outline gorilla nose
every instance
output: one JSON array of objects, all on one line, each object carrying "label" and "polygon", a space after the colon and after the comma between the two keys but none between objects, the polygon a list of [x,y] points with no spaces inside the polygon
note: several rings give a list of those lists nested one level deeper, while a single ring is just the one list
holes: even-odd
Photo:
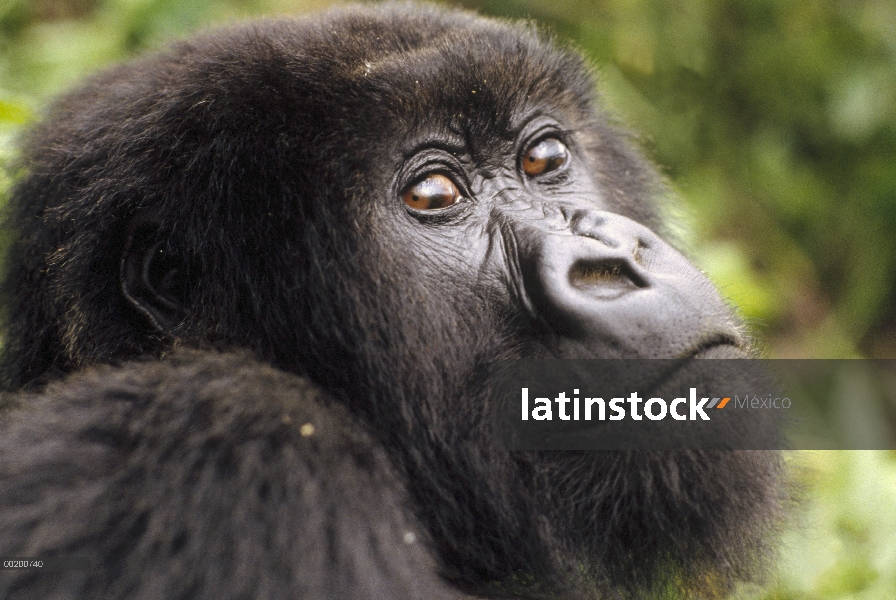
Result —
[{"label": "gorilla nose", "polygon": [[[641,232],[629,225],[637,225],[632,221],[607,213],[579,212],[571,218],[570,231],[574,237],[568,240],[558,236],[545,242],[543,265],[557,265],[560,271],[549,267],[543,271],[542,275],[557,278],[558,292],[567,287],[567,293],[579,293],[591,299],[612,300],[626,293],[649,287],[648,275],[641,262],[644,258],[643,251],[650,247],[649,240],[642,239]],[[645,233],[651,233],[643,227]]]},{"label": "gorilla nose", "polygon": [[517,231],[517,238],[522,237],[520,258],[525,292],[538,315],[556,333],[582,342],[600,356],[663,358],[690,356],[707,347],[720,344],[742,345],[741,335],[730,310],[706,277],[675,249],[643,225],[621,215],[600,211],[579,211],[571,215],[568,228],[561,231],[548,231],[535,227]]}]

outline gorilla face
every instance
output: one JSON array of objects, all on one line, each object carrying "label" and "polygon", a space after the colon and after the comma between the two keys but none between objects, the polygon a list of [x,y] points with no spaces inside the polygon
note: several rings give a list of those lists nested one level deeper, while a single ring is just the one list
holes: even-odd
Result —
[{"label": "gorilla face", "polygon": [[419,268],[427,289],[436,288],[444,273],[456,272],[463,283],[463,273],[477,273],[474,283],[475,297],[497,299],[505,313],[516,315],[521,326],[514,338],[536,332],[534,343],[554,337],[576,343],[581,349],[554,348],[557,357],[582,356],[609,358],[687,358],[721,345],[744,347],[744,341],[722,300],[696,268],[648,228],[630,218],[606,211],[609,207],[592,176],[595,172],[581,145],[587,142],[560,122],[535,111],[534,124],[526,122],[496,136],[506,147],[486,150],[487,155],[500,158],[484,168],[472,163],[471,152],[461,144],[442,150],[445,140],[433,140],[430,147],[415,150],[403,167],[420,162],[421,168],[410,167],[410,179],[402,173],[397,177],[411,225],[402,227],[401,237],[415,246],[436,250],[423,256]]},{"label": "gorilla face", "polygon": [[429,8],[388,7],[337,11],[313,21],[280,21],[243,26],[180,44],[170,52],[102,74],[58,104],[53,117],[34,134],[27,157],[31,171],[13,197],[15,226],[24,233],[11,252],[7,297],[13,308],[4,369],[8,383],[17,387],[45,373],[163,351],[173,345],[243,347],[280,368],[308,377],[370,424],[408,481],[418,518],[432,536],[444,576],[468,590],[535,580],[547,589],[572,580],[598,585],[654,587],[674,573],[680,586],[714,594],[753,569],[751,561],[778,509],[778,458],[769,452],[507,453],[494,448],[485,383],[496,360],[527,357],[598,358],[747,357],[750,344],[731,312],[702,273],[664,240],[654,204],[663,192],[652,169],[602,117],[583,61],[530,29]]}]

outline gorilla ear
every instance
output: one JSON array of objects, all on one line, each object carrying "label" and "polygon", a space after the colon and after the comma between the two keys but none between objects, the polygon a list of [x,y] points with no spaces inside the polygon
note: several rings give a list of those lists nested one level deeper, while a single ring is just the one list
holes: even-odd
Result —
[{"label": "gorilla ear", "polygon": [[145,315],[156,329],[169,335],[185,315],[187,303],[187,284],[185,262],[181,257],[166,251],[166,237],[163,233],[160,219],[154,210],[147,209],[136,214],[130,223],[120,267],[121,286],[123,293],[136,309]]}]

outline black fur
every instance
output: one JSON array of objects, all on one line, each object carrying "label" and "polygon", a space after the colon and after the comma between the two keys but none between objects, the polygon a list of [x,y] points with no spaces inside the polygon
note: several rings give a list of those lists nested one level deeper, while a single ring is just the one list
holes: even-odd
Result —
[{"label": "black fur", "polygon": [[457,598],[436,578],[421,529],[409,518],[403,488],[380,445],[342,408],[305,380],[261,365],[244,356],[187,354],[121,369],[103,368],[80,374],[50,388],[40,397],[19,396],[22,409],[0,427],[0,553],[4,556],[80,555],[92,560],[88,571],[4,571],[0,577],[0,595],[5,598],[346,598]]},{"label": "black fur", "polygon": [[[254,22],[180,43],[167,52],[104,72],[58,102],[25,147],[26,176],[13,192],[8,225],[17,235],[9,251],[3,294],[7,311],[2,377],[7,390],[33,389],[88,366],[153,356],[155,360],[76,374],[35,395],[19,395],[0,428],[0,554],[90,554],[99,566],[90,572],[0,580],[9,592],[114,597],[450,598],[462,594],[521,598],[636,597],[668,590],[720,595],[753,576],[779,509],[780,459],[772,452],[516,453],[500,452],[491,439],[485,381],[495,360],[534,356],[749,356],[749,341],[705,278],[649,230],[662,231],[654,205],[662,190],[653,171],[600,113],[583,59],[533,29],[432,7],[390,6],[339,9],[309,20]],[[612,326],[633,334],[607,339],[599,311],[572,309],[537,289],[546,258],[614,248],[638,241],[631,269],[668,265],[690,287],[643,312],[622,313]],[[467,200],[455,210],[427,216],[406,209],[400,194],[428,168],[453,176]],[[520,179],[518,156],[533,139],[526,128],[538,122],[570,148],[570,161],[561,178]],[[660,319],[654,336],[638,347],[636,332],[680,296],[692,303]],[[255,364],[246,355],[218,356],[213,349],[240,349],[288,374]],[[295,428],[307,421],[320,433],[305,439]],[[206,351],[168,356],[177,345]],[[547,239],[571,245],[550,255]]]}]

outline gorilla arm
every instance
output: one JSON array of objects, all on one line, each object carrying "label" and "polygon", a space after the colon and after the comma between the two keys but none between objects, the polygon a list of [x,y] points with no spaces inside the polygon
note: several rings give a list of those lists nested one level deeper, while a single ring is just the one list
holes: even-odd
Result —
[{"label": "gorilla arm", "polygon": [[92,564],[86,571],[6,571],[0,579],[0,597],[85,598],[460,598],[439,581],[420,530],[404,507],[404,491],[380,447],[343,409],[306,381],[261,365],[244,356],[194,353],[176,354],[162,362],[144,362],[83,372],[52,386],[36,397],[19,396],[19,406],[5,412],[0,430],[0,555],[10,557],[87,556]]}]

